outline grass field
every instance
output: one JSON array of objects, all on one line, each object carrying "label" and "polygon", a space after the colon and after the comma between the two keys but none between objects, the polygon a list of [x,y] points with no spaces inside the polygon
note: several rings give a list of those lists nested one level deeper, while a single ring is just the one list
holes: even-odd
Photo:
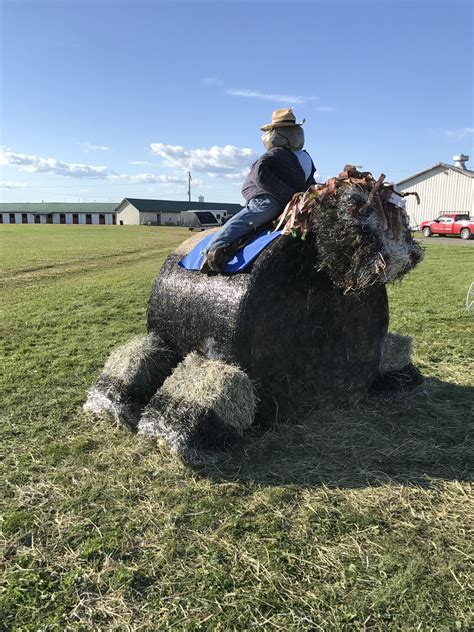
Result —
[{"label": "grass field", "polygon": [[80,410],[86,393],[112,348],[145,329],[145,309],[153,278],[170,248],[190,234],[178,228],[55,226],[0,226],[3,366],[2,383],[3,579],[0,627],[6,630],[348,630],[472,630],[469,612],[469,539],[474,517],[470,492],[472,446],[468,432],[473,416],[473,318],[465,312],[465,294],[474,274],[474,249],[428,243],[425,261],[400,284],[390,289],[391,329],[415,337],[415,361],[427,378],[427,398],[401,403],[362,402],[351,410],[323,411],[266,432],[253,430],[225,464],[190,471],[162,446],[134,436],[105,422],[93,422]]}]

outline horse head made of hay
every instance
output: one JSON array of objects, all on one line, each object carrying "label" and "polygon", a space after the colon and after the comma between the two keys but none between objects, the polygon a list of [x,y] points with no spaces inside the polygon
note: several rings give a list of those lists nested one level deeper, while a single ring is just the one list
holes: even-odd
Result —
[{"label": "horse head made of hay", "polygon": [[347,165],[337,178],[330,178],[325,184],[312,186],[305,192],[295,194],[282,214],[277,228],[283,228],[283,234],[292,234],[303,239],[312,239],[315,249],[317,270],[327,273],[334,285],[346,292],[358,291],[373,285],[387,284],[402,278],[423,258],[423,249],[412,237],[404,199],[406,195],[417,195],[416,193],[401,194],[392,183],[385,183],[383,173],[376,182],[370,172],[358,172],[352,165]]}]

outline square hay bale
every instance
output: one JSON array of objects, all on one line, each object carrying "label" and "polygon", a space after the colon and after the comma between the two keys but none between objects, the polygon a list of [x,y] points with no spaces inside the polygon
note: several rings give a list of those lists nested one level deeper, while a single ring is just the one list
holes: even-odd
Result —
[{"label": "square hay bale", "polygon": [[382,354],[380,366],[380,371],[382,374],[402,370],[410,364],[411,360],[413,341],[411,337],[392,332],[388,332],[384,338],[383,343]]},{"label": "square hay bale", "polygon": [[372,385],[369,392],[370,395],[387,399],[399,399],[411,396],[423,396],[425,392],[423,386],[423,377],[419,370],[412,364],[411,359],[413,342],[411,337],[392,332],[388,332],[383,340],[382,353],[378,376]]},{"label": "square hay bale", "polygon": [[246,373],[236,366],[217,360],[208,360],[193,351],[176,367],[147,405],[138,424],[138,433],[151,438],[163,437],[173,449],[184,456],[204,450],[222,447],[241,435],[254,422],[257,400],[253,385]]},{"label": "square hay bale", "polygon": [[127,343],[113,350],[106,362],[98,379],[89,392],[83,409],[97,416],[110,415],[116,421],[132,429],[137,425],[141,410],[179,361],[179,357],[166,346],[158,335],[150,332],[148,335],[135,337]]}]

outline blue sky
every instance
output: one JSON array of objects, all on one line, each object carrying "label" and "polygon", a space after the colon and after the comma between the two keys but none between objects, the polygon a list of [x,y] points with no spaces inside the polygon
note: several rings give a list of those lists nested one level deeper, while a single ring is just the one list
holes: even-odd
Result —
[{"label": "blue sky", "polygon": [[305,117],[306,144],[322,181],[338,173],[346,163],[354,163],[396,181],[439,161],[450,162],[454,153],[465,152],[473,157],[473,2],[460,0],[298,1],[257,1],[184,2],[94,0],[46,1],[0,0],[2,33],[1,192],[2,201],[115,201],[127,196],[172,199],[187,199],[186,172],[192,170],[194,200],[201,194],[209,201],[241,202],[240,187],[247,168],[262,151],[260,126],[270,120],[273,108],[292,106],[298,119]]}]

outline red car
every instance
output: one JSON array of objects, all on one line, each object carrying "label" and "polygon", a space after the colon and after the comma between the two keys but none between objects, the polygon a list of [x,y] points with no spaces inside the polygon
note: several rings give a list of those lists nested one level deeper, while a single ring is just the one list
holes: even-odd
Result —
[{"label": "red car", "polygon": [[420,229],[425,237],[429,237],[433,235],[438,235],[442,236],[453,235],[459,236],[463,239],[470,239],[474,234],[474,220],[471,220],[468,214],[451,214],[447,213],[434,220],[429,221],[425,221],[420,224]]}]

